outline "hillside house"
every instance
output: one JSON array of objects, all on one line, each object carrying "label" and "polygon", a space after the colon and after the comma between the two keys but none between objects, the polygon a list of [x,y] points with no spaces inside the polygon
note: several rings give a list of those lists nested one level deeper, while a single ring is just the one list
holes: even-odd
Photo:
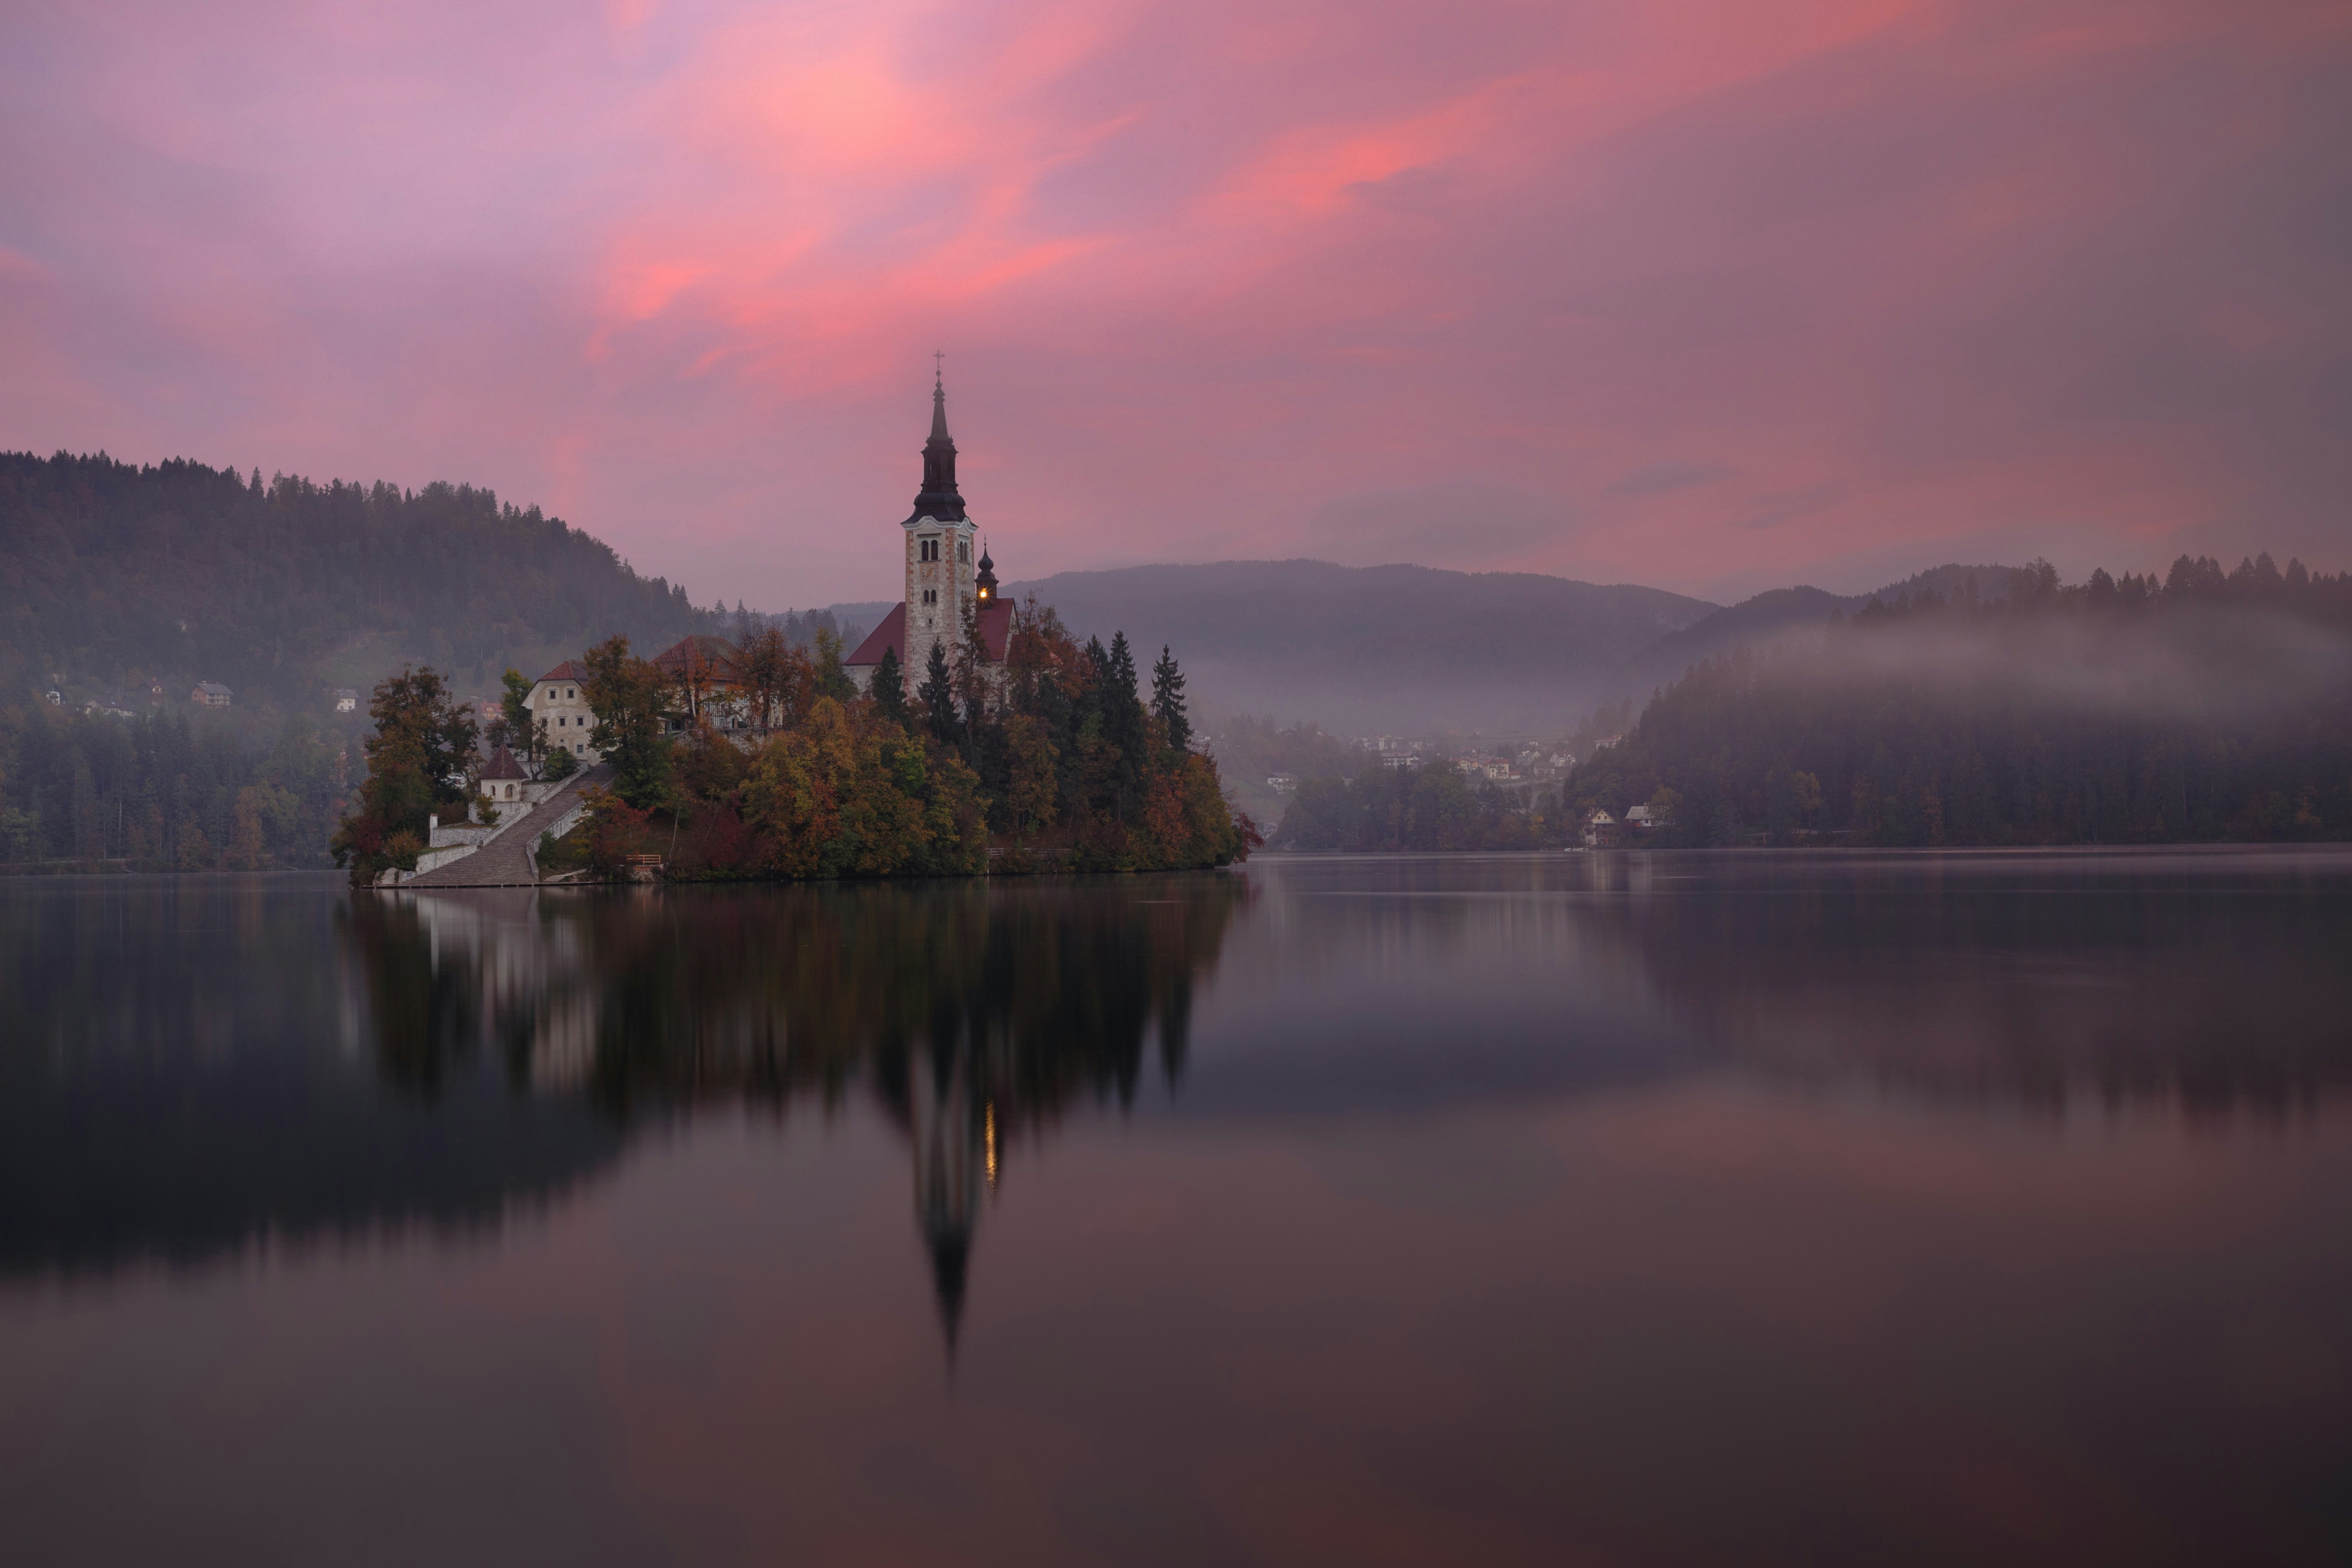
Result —
[{"label": "hillside house", "polygon": [[355,689],[334,689],[332,695],[334,712],[346,713],[356,711],[358,694]]},{"label": "hillside house", "polygon": [[1620,827],[1616,818],[1605,810],[1596,809],[1588,815],[1582,826],[1581,838],[1587,847],[1597,848],[1615,847],[1619,841]]},{"label": "hillside house", "polygon": [[230,689],[215,682],[200,682],[192,689],[191,700],[193,705],[200,708],[226,709],[232,705],[232,693]]},{"label": "hillside house", "polygon": [[750,727],[740,653],[731,643],[717,636],[697,635],[680,640],[651,660],[667,680],[677,708],[666,716],[666,727],[674,733],[705,719],[721,731],[740,731]]},{"label": "hillside house", "polygon": [[541,677],[525,701],[547,751],[564,750],[583,763],[601,761],[602,753],[593,745],[593,717],[584,696],[585,672],[572,661],[565,660]]}]

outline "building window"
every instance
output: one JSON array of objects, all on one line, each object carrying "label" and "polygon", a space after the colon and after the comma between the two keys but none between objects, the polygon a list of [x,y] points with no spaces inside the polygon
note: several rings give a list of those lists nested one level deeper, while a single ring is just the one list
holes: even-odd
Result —
[{"label": "building window", "polygon": [[932,563],[940,560],[940,540],[934,536],[925,536],[919,540],[919,561],[925,563]]},{"label": "building window", "polygon": [[574,700],[576,696],[576,690],[572,688],[565,688],[566,700]]},{"label": "building window", "polygon": [[969,541],[960,541],[958,547],[958,559],[961,563],[969,563],[971,560]]},{"label": "building window", "polygon": [[551,687],[547,694],[547,700],[551,702],[557,700],[557,695],[556,689]]}]

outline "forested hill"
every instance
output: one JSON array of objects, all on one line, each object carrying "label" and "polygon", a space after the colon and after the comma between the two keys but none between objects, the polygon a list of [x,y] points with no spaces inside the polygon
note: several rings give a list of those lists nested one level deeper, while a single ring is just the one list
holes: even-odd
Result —
[{"label": "forested hill", "polygon": [[1706,659],[1659,694],[1622,743],[1598,752],[1570,776],[1559,811],[1565,820],[1645,803],[1670,824],[1658,842],[1716,845],[1819,838],[1882,846],[2352,838],[2352,574],[2315,575],[2294,562],[2282,574],[2267,554],[2227,574],[2214,560],[2181,558],[2164,580],[2095,573],[2084,584],[2063,586],[2045,563],[2017,571],[2003,602],[1952,601],[1932,591],[1871,605],[1816,639]]},{"label": "forested hill", "polygon": [[1767,591],[1724,608],[1662,638],[1626,662],[1616,695],[1641,701],[1701,660],[1741,647],[1762,650],[1790,634],[1824,628],[1835,617],[1854,616],[1874,599],[1884,604],[1908,603],[1926,595],[1952,603],[1989,603],[2005,598],[2013,569],[2005,566],[1948,564],[1926,571],[1871,594],[1843,596],[1805,585]]},{"label": "forested hill", "polygon": [[539,510],[501,504],[490,490],[437,482],[422,489],[279,477],[268,483],[180,459],[142,468],[107,458],[0,453],[0,673],[9,695],[61,679],[68,700],[112,699],[159,679],[178,703],[199,679],[230,686],[239,705],[312,710],[331,685],[364,689],[404,660],[427,661],[452,673],[460,690],[490,689],[509,663],[535,671],[619,630],[641,647],[656,647],[706,626],[680,586],[638,576],[609,546]]},{"label": "forested hill", "polygon": [[1067,573],[1007,588],[1016,597],[1034,592],[1082,637],[1122,631],[1147,656],[1170,644],[1183,662],[1193,700],[1210,713],[1274,713],[1283,720],[1311,719],[1342,731],[1569,726],[1597,701],[1616,695],[1616,671],[1629,657],[1717,609],[1710,603],[1635,584],[1599,585],[1534,574],[1454,572],[1410,565],[1355,567],[1297,559]]}]

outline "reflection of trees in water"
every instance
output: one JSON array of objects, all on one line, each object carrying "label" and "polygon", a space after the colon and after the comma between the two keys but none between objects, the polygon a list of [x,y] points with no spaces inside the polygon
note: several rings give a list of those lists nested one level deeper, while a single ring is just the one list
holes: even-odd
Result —
[{"label": "reflection of trees in water", "polygon": [[[9,1025],[0,1032],[0,1272],[106,1270],[147,1258],[189,1265],[238,1252],[261,1236],[297,1245],[418,1223],[459,1229],[497,1223],[518,1201],[552,1196],[611,1161],[620,1140],[607,1120],[552,1100],[519,1107],[500,1085],[417,1059],[441,1072],[431,1107],[381,1092],[372,1072],[353,1067],[366,1027],[332,911],[346,893],[323,879],[247,878],[62,882],[13,889],[0,902],[0,990]],[[435,1037],[457,1005],[444,992],[408,984],[399,1039]]]},{"label": "reflection of trees in water", "polygon": [[2058,1109],[2086,1092],[2106,1102],[2173,1099],[2189,1114],[2289,1110],[2352,1081],[2352,967],[2342,957],[2352,931],[2352,896],[2247,867],[2231,875],[2206,869],[2183,879],[2129,866],[1921,859],[1862,866],[1757,865],[1744,887],[1592,906],[1587,918],[1618,927],[1637,951],[1660,1004],[1688,1021],[1703,1047],[1780,1075],[1820,1079],[1862,1077],[1934,1100]]},{"label": "reflection of trees in water", "polygon": [[620,1120],[711,1100],[782,1105],[805,1096],[834,1103],[855,1086],[868,1089],[910,1139],[918,1210],[952,1341],[981,1197],[1008,1151],[1083,1100],[1130,1102],[1151,1061],[1171,1085],[1182,1070],[1193,983],[1213,966],[1247,886],[1240,878],[1208,874],[1135,880],[528,894],[439,894],[357,902],[351,921],[385,1076],[426,1094],[461,1060],[496,1051],[517,1080],[542,1092],[577,1091]]},{"label": "reflection of trees in water", "polygon": [[1947,1105],[2050,1110],[2121,1100],[2177,1106],[2190,1115],[2304,1106],[2352,1077],[2352,859],[2280,856],[2013,856],[1679,852],[1403,859],[1271,859],[1252,865],[1269,894],[1234,964],[1236,990],[1278,1000],[1311,979],[1318,1010],[1300,1016],[1282,1054],[1228,1065],[1187,1102],[1196,1112],[1278,1104],[1295,1111],[1372,1103],[1418,1110],[1465,1099],[1552,1098],[1732,1065],[1792,1085],[1873,1084]]}]

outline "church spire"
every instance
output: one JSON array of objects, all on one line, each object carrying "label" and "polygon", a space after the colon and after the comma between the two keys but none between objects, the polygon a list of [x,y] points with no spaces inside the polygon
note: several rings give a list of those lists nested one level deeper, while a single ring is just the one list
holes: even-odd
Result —
[{"label": "church spire", "polygon": [[[934,406],[930,433],[923,449],[923,486],[915,501],[915,515],[940,521],[962,521],[966,515],[955,476],[956,449],[947,426],[942,368],[935,368]],[[943,360],[943,355],[935,355],[935,360]]]}]

